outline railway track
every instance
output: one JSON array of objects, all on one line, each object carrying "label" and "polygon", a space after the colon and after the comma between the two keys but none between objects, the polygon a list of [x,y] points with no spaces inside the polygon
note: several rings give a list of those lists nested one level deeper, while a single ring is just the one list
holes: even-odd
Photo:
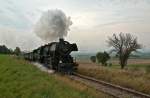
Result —
[{"label": "railway track", "polygon": [[93,87],[97,90],[103,92],[112,96],[116,98],[150,98],[150,95],[143,93],[130,89],[126,88],[116,85],[103,81],[99,80],[86,76],[76,73],[72,73],[74,74],[69,77],[74,80],[79,81],[89,86]]}]

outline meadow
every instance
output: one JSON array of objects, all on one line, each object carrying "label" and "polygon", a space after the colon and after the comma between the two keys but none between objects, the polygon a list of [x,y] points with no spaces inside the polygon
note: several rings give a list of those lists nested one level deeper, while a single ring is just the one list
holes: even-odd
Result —
[{"label": "meadow", "polygon": [[148,60],[142,60],[139,62],[140,60],[130,60],[128,66],[124,69],[120,69],[120,68],[119,64],[115,60],[112,65],[113,66],[106,66],[108,67],[103,66],[100,64],[93,63],[87,62],[79,62],[79,68],[78,72],[85,75],[92,77],[109,82],[115,84],[125,87],[137,90],[138,91],[150,94],[150,82],[149,84],[150,78],[150,61]]},{"label": "meadow", "polygon": [[88,87],[87,86],[76,81],[71,80],[64,76],[49,74],[41,71],[30,63],[29,62],[22,59],[7,55],[0,55],[0,98],[109,98],[111,97],[103,93],[97,92],[95,89]]}]

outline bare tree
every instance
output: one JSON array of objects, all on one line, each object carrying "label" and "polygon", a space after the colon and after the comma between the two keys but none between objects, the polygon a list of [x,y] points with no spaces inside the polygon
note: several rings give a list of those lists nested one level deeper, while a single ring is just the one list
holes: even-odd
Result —
[{"label": "bare tree", "polygon": [[127,34],[121,33],[117,36],[118,35],[114,34],[113,35],[111,38],[110,36],[108,42],[109,46],[113,47],[114,48],[113,52],[114,50],[117,54],[119,58],[121,67],[123,69],[127,64],[128,59],[130,55],[133,51],[137,51],[137,49],[141,49],[141,45],[139,43],[138,45],[137,39],[138,38],[133,36],[129,33],[125,33]]}]

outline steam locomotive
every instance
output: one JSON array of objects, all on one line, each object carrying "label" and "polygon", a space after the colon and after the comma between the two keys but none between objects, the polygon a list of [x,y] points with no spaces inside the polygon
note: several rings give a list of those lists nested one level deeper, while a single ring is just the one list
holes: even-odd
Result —
[{"label": "steam locomotive", "polygon": [[74,51],[78,51],[78,48],[76,44],[75,43],[71,44],[63,39],[62,38],[58,40],[60,41],[58,42],[53,42],[46,45],[40,47],[36,49],[29,53],[26,53],[24,56],[25,59],[28,60],[41,63],[42,64],[46,67],[54,70],[60,72],[69,74],[73,74],[71,73],[77,70],[78,63],[74,62],[72,55],[71,57],[71,52]]}]

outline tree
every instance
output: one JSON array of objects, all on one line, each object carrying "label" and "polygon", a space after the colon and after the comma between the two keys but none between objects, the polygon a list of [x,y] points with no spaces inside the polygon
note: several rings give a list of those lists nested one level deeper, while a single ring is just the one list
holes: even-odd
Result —
[{"label": "tree", "polygon": [[118,36],[115,34],[114,33],[112,37],[109,37],[108,43],[109,45],[110,46],[114,48],[112,51],[115,51],[117,54],[119,58],[120,63],[122,70],[127,64],[127,62],[131,53],[134,51],[137,51],[137,49],[141,49],[141,45],[139,43],[138,45],[137,39],[138,38],[133,36],[129,33],[125,33],[127,34],[120,33]]},{"label": "tree", "polygon": [[10,54],[13,54],[13,49],[9,48]]},{"label": "tree", "polygon": [[94,64],[96,61],[96,56],[91,56],[90,59]]},{"label": "tree", "polygon": [[20,55],[21,51],[19,47],[16,47],[16,50],[15,48],[14,52],[17,56]]},{"label": "tree", "polygon": [[98,52],[96,55],[96,56],[98,63],[103,63],[101,64],[106,66],[108,64],[106,63],[110,58],[110,57],[108,53],[104,51],[102,54],[102,52]]},{"label": "tree", "polygon": [[2,54],[10,54],[11,52],[5,45],[1,45],[3,46],[0,45],[0,52]]}]

